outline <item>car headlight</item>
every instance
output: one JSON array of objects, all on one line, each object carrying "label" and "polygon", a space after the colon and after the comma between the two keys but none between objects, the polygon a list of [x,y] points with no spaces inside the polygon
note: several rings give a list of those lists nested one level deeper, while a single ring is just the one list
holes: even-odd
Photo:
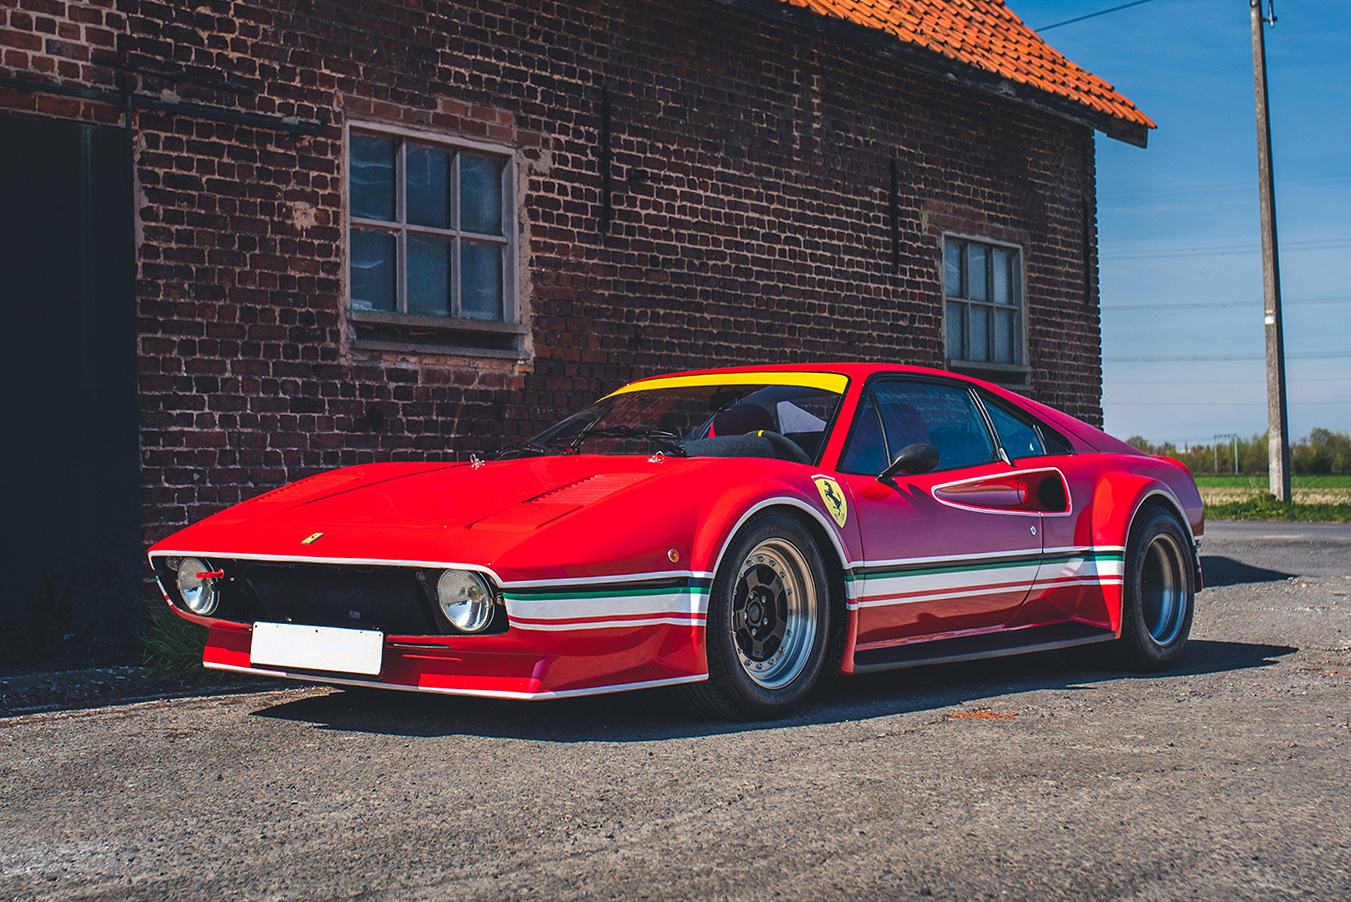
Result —
[{"label": "car headlight", "polygon": [[219,602],[219,594],[215,588],[214,577],[206,575],[212,572],[210,566],[199,558],[185,558],[177,568],[177,586],[181,598],[190,611],[201,616],[210,616],[216,609]]},{"label": "car headlight", "polygon": [[493,595],[485,579],[479,574],[471,571],[447,570],[439,578],[436,588],[437,601],[444,616],[459,630],[469,633],[482,631],[491,623],[493,610]]}]

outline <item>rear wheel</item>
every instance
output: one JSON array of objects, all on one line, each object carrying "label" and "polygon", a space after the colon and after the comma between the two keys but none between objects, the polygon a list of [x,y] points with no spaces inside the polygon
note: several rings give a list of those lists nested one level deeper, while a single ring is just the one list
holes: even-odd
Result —
[{"label": "rear wheel", "polygon": [[1191,544],[1184,529],[1173,514],[1161,509],[1141,512],[1132,532],[1126,549],[1122,607],[1122,629],[1120,639],[1114,644],[1122,664],[1129,669],[1147,672],[1162,670],[1172,665],[1181,654],[1189,635],[1194,610],[1195,592]]},{"label": "rear wheel", "polygon": [[786,712],[803,700],[818,680],[825,660],[830,623],[828,585],[819,547],[810,532],[790,516],[774,514],[753,518],[733,540],[716,575],[710,594],[706,632],[709,681],[682,687],[685,699],[699,712],[729,719],[769,718]]}]

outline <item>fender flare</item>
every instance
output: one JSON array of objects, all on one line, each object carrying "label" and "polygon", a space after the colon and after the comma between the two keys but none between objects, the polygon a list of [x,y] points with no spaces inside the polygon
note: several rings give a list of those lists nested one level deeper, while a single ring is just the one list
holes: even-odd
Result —
[{"label": "fender flare", "polygon": [[[1131,534],[1143,511],[1148,507],[1161,507],[1168,511],[1182,526],[1191,543],[1187,551],[1191,561],[1195,589],[1199,592],[1203,584],[1197,538],[1181,501],[1168,485],[1157,478],[1141,475],[1129,480],[1132,490],[1124,494],[1129,500],[1129,515],[1117,514],[1127,506],[1111,497],[1104,506],[1112,509],[1104,515],[1099,513],[1097,491],[1094,500],[1094,515],[1091,530],[1093,545],[1100,548],[1120,548],[1124,566]],[[1124,582],[1119,593],[1115,594],[1116,611],[1112,612],[1109,604],[1109,615],[1118,630],[1121,617],[1121,606],[1124,600]],[[1099,490],[1110,494],[1123,485],[1119,479],[1111,483],[1100,483]],[[1108,593],[1109,601],[1113,596]]]},{"label": "fender flare", "polygon": [[1194,547],[1196,543],[1196,537],[1181,501],[1167,484],[1151,475],[1118,477],[1100,482],[1094,491],[1091,518],[1091,539],[1095,547],[1125,547],[1129,539],[1130,532],[1142,509],[1149,503],[1160,503],[1182,523]]},{"label": "fender flare", "polygon": [[841,569],[847,572],[851,569],[847,553],[837,533],[839,528],[825,515],[800,497],[783,495],[777,495],[764,498],[750,506],[723,535],[718,547],[718,552],[709,570],[715,579],[732,541],[748,521],[758,513],[769,508],[787,506],[806,513],[817,522],[823,533],[829,537],[831,545]]},{"label": "fender flare", "polygon": [[[752,518],[763,511],[775,508],[790,508],[792,515],[804,515],[819,528],[815,531],[828,537],[828,546],[821,549],[822,555],[832,555],[840,577],[840,596],[836,601],[833,590],[829,594],[834,612],[841,617],[839,640],[841,638],[840,661],[827,661],[827,667],[839,668],[844,672],[852,672],[852,650],[857,629],[857,612],[852,607],[850,595],[850,575],[854,566],[840,533],[840,527],[826,514],[798,494],[784,494],[781,488],[776,493],[763,495],[744,508],[738,516],[725,522],[729,524],[717,539],[716,550],[708,567],[709,578],[715,580],[735,537]],[[829,572],[831,560],[823,561]]]}]

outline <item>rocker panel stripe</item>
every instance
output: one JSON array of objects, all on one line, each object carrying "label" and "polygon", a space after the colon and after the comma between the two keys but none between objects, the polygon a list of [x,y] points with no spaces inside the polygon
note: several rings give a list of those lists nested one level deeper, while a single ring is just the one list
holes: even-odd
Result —
[{"label": "rocker panel stripe", "polygon": [[1112,585],[1121,583],[1124,569],[1123,550],[1115,547],[1094,549],[1053,549],[1045,556],[1017,552],[999,556],[917,559],[910,561],[891,561],[846,574],[847,608],[851,610],[1008,593],[1030,586],[1035,590],[1078,584]]}]

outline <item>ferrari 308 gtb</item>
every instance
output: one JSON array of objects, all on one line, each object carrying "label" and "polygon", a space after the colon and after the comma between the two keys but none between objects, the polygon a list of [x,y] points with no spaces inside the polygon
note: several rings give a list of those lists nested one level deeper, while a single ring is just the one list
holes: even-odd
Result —
[{"label": "ferrari 308 gtb", "polygon": [[1197,547],[1203,524],[1202,502],[1188,470],[1175,460],[1147,456],[1084,422],[993,385],[943,372],[902,366],[845,364],[724,369],[636,380],[489,461],[372,464],[326,472],[262,494],[171,535],[149,549],[150,565],[178,615],[208,627],[205,667],[331,683],[515,699],[547,699],[670,685],[704,713],[731,718],[771,717],[801,702],[824,672],[854,673],[1101,643],[1121,668],[1155,671],[1175,662],[1187,641],[1200,582]]}]

